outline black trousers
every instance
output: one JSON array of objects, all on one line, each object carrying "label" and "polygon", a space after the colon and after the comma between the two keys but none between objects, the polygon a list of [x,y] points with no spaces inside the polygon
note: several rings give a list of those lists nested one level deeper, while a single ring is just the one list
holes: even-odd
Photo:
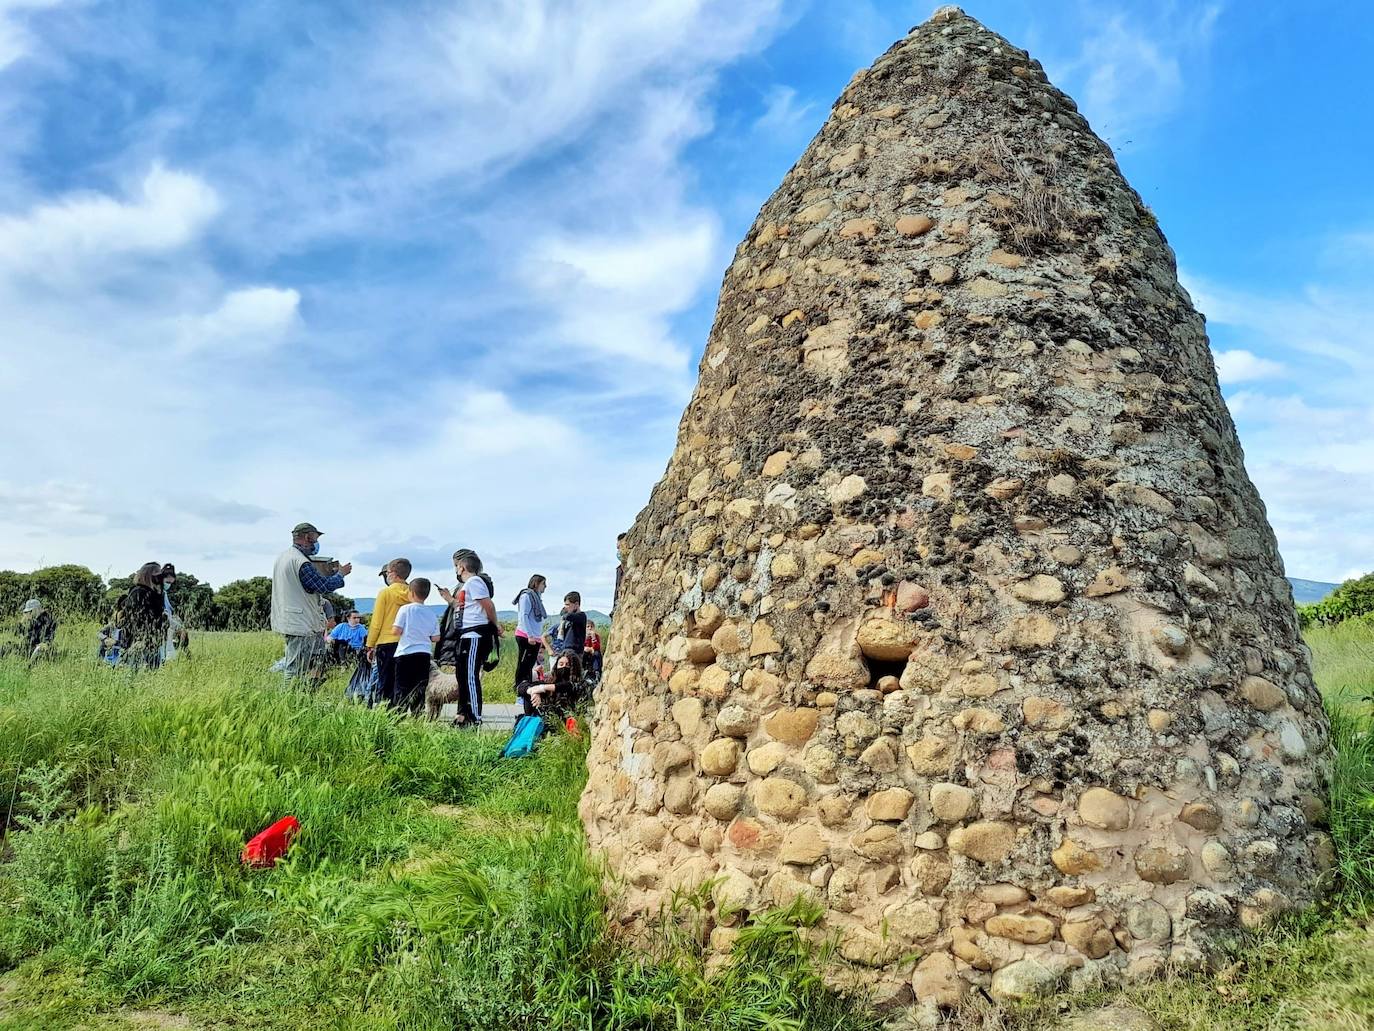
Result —
[{"label": "black trousers", "polygon": [[396,660],[395,655],[399,641],[375,646],[375,658],[378,676],[377,697],[385,705],[397,705],[396,682]]},{"label": "black trousers", "polygon": [[517,637],[517,660],[514,680],[517,685],[533,680],[534,667],[540,647],[539,640],[522,637]]},{"label": "black trousers", "polygon": [[482,722],[482,665],[488,658],[492,645],[492,636],[470,632],[460,639],[456,674],[459,682],[458,713],[463,725],[474,726]]},{"label": "black trousers", "polygon": [[425,693],[431,665],[431,655],[427,651],[404,655],[394,659],[396,690],[396,707],[413,713],[418,713],[424,703]]}]

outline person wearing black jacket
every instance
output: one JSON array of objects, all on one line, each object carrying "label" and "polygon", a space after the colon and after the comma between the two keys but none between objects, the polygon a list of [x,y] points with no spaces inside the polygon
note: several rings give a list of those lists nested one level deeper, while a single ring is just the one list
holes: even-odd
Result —
[{"label": "person wearing black jacket", "polygon": [[134,583],[119,603],[119,626],[125,631],[128,641],[127,660],[132,667],[155,668],[160,665],[160,651],[166,637],[168,624],[162,588],[162,566],[156,562],[144,563],[134,576]]},{"label": "person wearing black jacket", "polygon": [[555,661],[552,682],[522,682],[516,687],[517,699],[522,705],[524,715],[542,715],[552,718],[561,718],[567,715],[582,698],[583,671],[579,657],[574,653],[565,650]]},{"label": "person wearing black jacket", "polygon": [[558,636],[562,643],[562,649],[577,655],[581,659],[585,646],[588,621],[585,613],[581,611],[581,599],[580,592],[570,591],[565,596]]}]

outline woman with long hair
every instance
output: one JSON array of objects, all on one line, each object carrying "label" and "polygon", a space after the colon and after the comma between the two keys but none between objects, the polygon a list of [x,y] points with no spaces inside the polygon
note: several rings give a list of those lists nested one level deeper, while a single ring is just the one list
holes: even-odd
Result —
[{"label": "woman with long hair", "polygon": [[543,624],[547,616],[541,596],[548,584],[544,576],[535,574],[530,577],[527,587],[519,592],[512,601],[517,609],[517,626],[515,632],[518,650],[514,681],[517,685],[533,680],[533,671],[541,647],[547,647],[543,634]]},{"label": "woman with long hair", "polygon": [[161,663],[161,651],[165,643],[168,624],[163,591],[163,567],[158,562],[147,562],[135,573],[132,586],[121,600],[119,621],[122,629],[126,631],[128,643],[127,660],[132,667],[156,668]]},{"label": "woman with long hair", "polygon": [[517,701],[522,703],[524,715],[562,716],[566,714],[580,699],[583,670],[580,659],[575,652],[565,651],[558,655],[554,663],[553,676],[551,681],[540,683],[525,683],[517,686]]}]

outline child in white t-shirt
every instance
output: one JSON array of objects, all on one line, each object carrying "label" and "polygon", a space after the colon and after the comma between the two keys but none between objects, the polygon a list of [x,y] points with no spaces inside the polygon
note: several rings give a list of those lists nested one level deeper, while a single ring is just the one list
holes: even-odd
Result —
[{"label": "child in white t-shirt", "polygon": [[400,637],[395,654],[396,670],[396,693],[398,707],[417,715],[422,706],[430,670],[432,645],[439,640],[438,616],[424,604],[430,593],[431,583],[427,578],[419,577],[409,582],[409,602],[399,609],[395,618],[392,633]]},{"label": "child in white t-shirt", "polygon": [[483,709],[481,675],[488,662],[491,650],[501,631],[491,594],[483,576],[481,560],[475,553],[465,550],[455,554],[455,569],[461,581],[461,591],[456,595],[444,595],[462,613],[456,662],[456,672],[460,689],[457,697],[458,715],[454,725],[475,728],[481,725]]}]

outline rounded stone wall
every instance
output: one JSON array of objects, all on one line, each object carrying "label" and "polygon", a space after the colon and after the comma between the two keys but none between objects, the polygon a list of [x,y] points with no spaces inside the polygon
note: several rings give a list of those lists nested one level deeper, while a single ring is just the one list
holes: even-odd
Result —
[{"label": "rounded stone wall", "polygon": [[1065,976],[1149,975],[1164,963],[1205,964],[1221,934],[1313,900],[1333,855],[1322,825],[1328,731],[1273,538],[1218,388],[1202,320],[1178,282],[1172,252],[1105,145],[1029,56],[955,9],[943,9],[851,81],[821,131],[760,213],[726,274],[713,327],[670,465],[627,539],[629,560],[600,693],[582,815],[592,843],[622,880],[628,918],[651,922],[676,890],[711,882],[712,948],[727,951],[745,915],[807,895],[819,904],[845,958],[891,1002],[915,997],[951,1004],[974,983],[1010,999]]}]

